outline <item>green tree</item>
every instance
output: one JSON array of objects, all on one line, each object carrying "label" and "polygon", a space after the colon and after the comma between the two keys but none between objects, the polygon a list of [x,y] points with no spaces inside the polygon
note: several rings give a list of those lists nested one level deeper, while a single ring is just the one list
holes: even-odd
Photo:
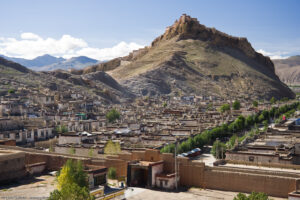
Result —
[{"label": "green tree", "polygon": [[220,112],[223,113],[224,113],[230,110],[230,105],[228,104],[223,104],[220,108]]},{"label": "green tree", "polygon": [[214,157],[218,159],[223,158],[225,158],[225,154],[227,147],[226,149],[226,145],[218,140],[216,140],[213,144],[211,151],[211,153]]},{"label": "green tree", "polygon": [[275,96],[274,98],[273,96],[270,100],[271,105],[272,104],[275,104],[276,102]]},{"label": "green tree", "polygon": [[88,179],[87,174],[84,170],[84,169],[83,165],[81,161],[74,161],[70,159],[69,159],[62,168],[60,172],[58,173],[57,178],[58,184],[58,188],[52,192],[51,193],[49,198],[47,199],[52,200],[90,200],[94,199],[94,197],[90,195],[88,187]]},{"label": "green tree", "polygon": [[119,142],[112,142],[110,139],[106,144],[104,148],[104,153],[107,154],[117,154],[121,152],[121,148]]},{"label": "green tree", "polygon": [[108,174],[107,175],[109,179],[116,179],[117,177],[116,168],[112,167],[111,166],[108,170]]},{"label": "green tree", "polygon": [[120,118],[120,114],[117,110],[113,108],[113,109],[109,111],[106,115],[107,120],[111,123],[115,122],[116,120]]},{"label": "green tree", "polygon": [[234,100],[233,107],[234,110],[239,110],[240,108],[240,103],[237,99],[235,102]]},{"label": "green tree", "polygon": [[233,149],[235,147],[238,137],[237,135],[233,135],[226,144],[227,148],[229,149]]},{"label": "green tree", "polygon": [[64,133],[68,132],[68,128],[67,127],[63,125],[58,125],[60,126],[56,126],[55,131],[58,133]]},{"label": "green tree", "polygon": [[284,97],[280,100],[283,102],[286,102],[290,99],[288,97]]},{"label": "green tree", "polygon": [[163,104],[163,107],[167,107],[167,103],[165,101]]},{"label": "green tree", "polygon": [[92,147],[90,148],[88,153],[89,157],[93,157],[94,155],[94,149]]},{"label": "green tree", "polygon": [[263,123],[265,131],[268,127],[268,120],[264,120]]},{"label": "green tree", "polygon": [[8,92],[8,94],[14,94],[15,92],[15,90],[13,89],[9,89]]},{"label": "green tree", "polygon": [[252,104],[254,107],[258,107],[258,102],[257,101],[253,101]]},{"label": "green tree", "polygon": [[207,106],[207,110],[211,111],[212,109],[213,111],[213,104],[211,103],[210,102]]},{"label": "green tree", "polygon": [[76,153],[76,150],[73,145],[72,145],[69,150],[69,153],[73,155],[77,154]]}]

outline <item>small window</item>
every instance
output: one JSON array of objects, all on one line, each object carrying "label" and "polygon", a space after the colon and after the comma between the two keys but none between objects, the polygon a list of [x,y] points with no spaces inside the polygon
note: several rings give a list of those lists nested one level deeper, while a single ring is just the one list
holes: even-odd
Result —
[{"label": "small window", "polygon": [[168,183],[168,180],[165,180],[165,185],[169,184]]},{"label": "small window", "polygon": [[31,138],[31,132],[28,132],[27,134],[27,138]]},{"label": "small window", "polygon": [[20,138],[20,134],[18,133],[17,132],[15,136],[17,140],[18,139]]},{"label": "small window", "polygon": [[254,156],[249,156],[249,161],[253,162],[254,160]]},{"label": "small window", "polygon": [[44,131],[41,131],[41,136],[44,137]]}]

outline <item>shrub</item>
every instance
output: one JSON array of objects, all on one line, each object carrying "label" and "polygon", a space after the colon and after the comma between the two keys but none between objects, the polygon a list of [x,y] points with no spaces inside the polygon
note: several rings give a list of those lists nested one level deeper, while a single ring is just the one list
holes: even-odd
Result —
[{"label": "shrub", "polygon": [[254,107],[258,107],[258,102],[257,101],[253,101],[252,104]]},{"label": "shrub", "polygon": [[58,189],[57,189],[50,193],[50,198],[49,196],[48,200],[67,200],[71,199],[84,200],[91,200],[95,198],[89,194],[88,183],[88,179],[87,174],[84,170],[84,169],[83,165],[81,161],[74,161],[70,159],[69,158],[58,174],[57,172]]},{"label": "shrub", "polygon": [[234,196],[234,200],[269,200],[269,197],[264,193],[259,193],[253,192],[248,196],[242,193],[239,193],[235,198]]},{"label": "shrub", "polygon": [[233,106],[234,111],[235,110],[239,110],[240,108],[240,102],[236,100],[235,102],[234,100]]},{"label": "shrub", "polygon": [[217,158],[225,158],[225,154],[227,147],[226,149],[226,145],[218,140],[216,140],[213,145],[211,151],[212,155]]},{"label": "shrub", "polygon": [[107,175],[109,179],[116,179],[117,178],[116,169],[117,168],[111,167],[108,169],[108,174]]},{"label": "shrub", "polygon": [[109,111],[106,115],[106,117],[110,123],[112,123],[116,121],[116,120],[120,118],[120,113],[115,109],[113,109]]}]

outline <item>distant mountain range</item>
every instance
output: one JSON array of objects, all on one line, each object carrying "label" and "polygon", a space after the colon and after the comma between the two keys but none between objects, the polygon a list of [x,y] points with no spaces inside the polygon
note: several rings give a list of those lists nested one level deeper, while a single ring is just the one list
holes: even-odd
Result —
[{"label": "distant mountain range", "polygon": [[299,85],[300,83],[300,55],[296,55],[298,56],[292,56],[288,58],[284,59],[274,59],[273,62],[275,66],[276,74],[277,74],[283,83],[294,85]]},{"label": "distant mountain range", "polygon": [[69,59],[65,59],[61,57],[58,58],[47,54],[46,54],[42,56],[39,56],[31,60],[29,59],[17,58],[13,57],[9,57],[2,55],[0,55],[0,57],[2,57],[8,60],[13,61],[22,65],[30,69],[37,71],[53,71],[59,69],[65,70],[72,69],[81,69],[85,67],[99,63],[99,61],[94,59],[89,58],[85,56],[73,57]]}]

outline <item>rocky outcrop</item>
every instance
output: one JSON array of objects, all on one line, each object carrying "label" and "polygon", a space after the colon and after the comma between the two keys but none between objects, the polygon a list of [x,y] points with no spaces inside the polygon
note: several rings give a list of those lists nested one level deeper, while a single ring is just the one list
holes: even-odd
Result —
[{"label": "rocky outcrop", "polygon": [[199,23],[196,18],[192,18],[184,13],[178,20],[176,20],[174,24],[166,29],[165,33],[157,38],[153,41],[151,47],[159,45],[160,41],[164,40],[168,40],[179,35],[178,40],[192,39],[196,40],[200,40],[208,42],[212,45],[222,47],[227,46],[225,47],[235,48],[241,51],[249,57],[254,59],[258,62],[264,65],[273,71],[274,71],[274,66],[272,62],[269,57],[266,57],[259,53],[254,50],[251,45],[246,38],[240,37],[234,37],[222,32],[217,30],[214,28],[209,28]]}]

